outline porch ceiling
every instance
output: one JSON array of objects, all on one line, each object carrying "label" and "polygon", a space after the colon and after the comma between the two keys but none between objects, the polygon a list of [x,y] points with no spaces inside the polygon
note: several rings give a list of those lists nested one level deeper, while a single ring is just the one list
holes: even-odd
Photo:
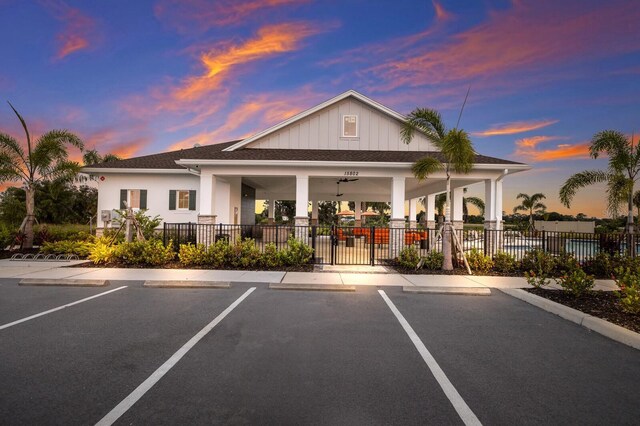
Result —
[{"label": "porch ceiling", "polygon": [[[321,201],[380,201],[389,202],[391,198],[391,178],[366,177],[358,177],[356,181],[335,183],[345,176],[309,177],[309,199]],[[256,188],[256,199],[267,199],[271,197],[284,200],[294,200],[296,196],[296,178],[292,176],[252,176],[243,178],[243,183]],[[415,198],[429,194],[443,192],[445,187],[445,180],[436,178],[419,181],[414,178],[406,178],[405,187],[406,198]],[[478,179],[452,180],[452,187],[466,186],[483,181]],[[336,196],[337,192],[344,195]]]}]

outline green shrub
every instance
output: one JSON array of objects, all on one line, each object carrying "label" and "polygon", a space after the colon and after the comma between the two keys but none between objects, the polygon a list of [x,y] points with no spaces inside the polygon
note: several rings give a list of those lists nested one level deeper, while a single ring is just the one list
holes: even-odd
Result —
[{"label": "green shrub", "polygon": [[492,270],[494,265],[493,261],[490,256],[485,255],[477,249],[473,249],[466,254],[467,261],[472,271],[476,271],[482,273],[487,273]]},{"label": "green shrub", "polygon": [[162,242],[158,240],[148,240],[146,241],[135,241],[127,243],[123,243],[116,246],[114,253],[114,260],[129,266],[143,266],[141,265],[157,266],[164,265],[175,258],[175,254],[172,246],[172,242],[165,247]]},{"label": "green shrub", "polygon": [[93,241],[93,236],[90,234],[88,225],[76,224],[43,224],[34,226],[34,245],[42,245],[46,242],[54,242],[66,240],[75,241]]},{"label": "green shrub", "polygon": [[232,253],[232,249],[229,243],[225,239],[221,239],[217,241],[207,249],[208,257],[208,263],[211,267],[216,268],[220,268],[225,267],[229,263]]},{"label": "green shrub", "polygon": [[526,252],[520,264],[520,269],[525,272],[534,271],[538,275],[550,276],[553,272],[555,265],[555,261],[552,255],[540,249],[537,249]]},{"label": "green shrub", "polygon": [[[147,210],[139,210],[134,212],[134,216],[140,227],[143,235],[147,240],[159,238],[156,232],[156,228],[162,223],[162,218],[158,215],[151,217],[146,215]],[[114,220],[114,226],[117,230],[121,225],[126,214],[126,210],[116,210],[117,214]],[[134,230],[134,239],[136,234]],[[124,227],[122,232],[124,232]]]},{"label": "green shrub", "polygon": [[273,243],[269,243],[264,246],[264,250],[261,257],[261,264],[263,267],[272,269],[282,266],[280,257],[278,254],[277,246]]},{"label": "green shrub", "polygon": [[202,244],[192,245],[194,244],[181,244],[179,248],[178,258],[181,264],[185,266],[201,266],[209,263],[209,253],[207,247]]},{"label": "green shrub", "polygon": [[502,251],[497,251],[493,257],[494,269],[495,271],[501,273],[510,273],[514,271],[517,267],[517,262],[514,256]]},{"label": "green shrub", "polygon": [[420,255],[417,249],[413,246],[409,246],[402,249],[399,254],[397,260],[397,264],[401,267],[407,269],[416,269],[420,260]]},{"label": "green shrub", "polygon": [[256,247],[254,239],[246,238],[236,242],[231,248],[231,255],[229,261],[231,267],[238,268],[254,268],[261,262],[261,253],[258,247]]},{"label": "green shrub", "polygon": [[554,280],[566,291],[570,293],[575,297],[579,297],[594,287],[595,281],[593,276],[587,274],[579,267],[566,270],[565,274]]},{"label": "green shrub", "polygon": [[109,263],[113,261],[116,248],[116,245],[110,245],[108,239],[104,238],[99,238],[101,239],[97,239],[89,253],[88,258],[90,260],[95,264],[104,264]]},{"label": "green shrub", "polygon": [[283,249],[278,252],[281,264],[287,266],[298,266],[306,264],[310,261],[314,250],[309,246],[301,241],[292,237],[287,242],[287,248]]},{"label": "green shrub", "polygon": [[83,241],[61,240],[63,241],[49,242],[44,242],[40,250],[46,254],[59,254],[76,255],[80,257],[87,257],[92,251],[94,244],[87,241]]},{"label": "green shrub", "polygon": [[547,274],[540,270],[536,272],[534,270],[524,271],[524,276],[528,284],[536,288],[541,288],[549,284],[550,282]]},{"label": "green shrub", "polygon": [[17,231],[6,225],[0,224],[0,251],[4,250],[7,247],[11,244],[16,235]]},{"label": "green shrub", "polygon": [[173,242],[169,241],[165,247],[162,241],[157,239],[155,240],[150,240],[146,241],[143,250],[143,255],[145,264],[153,266],[159,266],[164,265],[175,259],[175,253],[173,249]]},{"label": "green shrub", "polygon": [[581,269],[580,265],[574,255],[570,253],[562,252],[558,257],[554,259],[554,263],[553,270],[552,274],[557,277],[561,277],[566,276],[571,274],[578,269]]},{"label": "green shrub", "polygon": [[627,267],[619,267],[614,272],[614,279],[620,290],[617,293],[621,307],[624,311],[635,314],[640,314],[640,271]]},{"label": "green shrub", "polygon": [[422,259],[424,260],[423,264],[423,268],[430,270],[437,270],[442,269],[443,264],[444,260],[444,256],[443,253],[433,250],[428,252],[426,256]]},{"label": "green shrub", "polygon": [[614,265],[612,256],[608,253],[604,252],[599,252],[593,257],[586,260],[583,266],[583,270],[587,273],[593,275],[597,277],[603,277],[610,278],[614,271]]}]

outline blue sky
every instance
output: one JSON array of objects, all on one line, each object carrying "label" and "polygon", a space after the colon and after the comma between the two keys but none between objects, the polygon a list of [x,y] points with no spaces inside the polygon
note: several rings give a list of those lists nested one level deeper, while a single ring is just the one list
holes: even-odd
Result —
[{"label": "blue sky", "polygon": [[[351,88],[405,114],[417,106],[437,108],[453,127],[468,87],[472,87],[460,126],[471,133],[477,150],[482,154],[529,163],[534,170],[505,180],[505,210],[512,210],[517,192],[544,192],[550,210],[602,216],[605,208],[603,188],[580,191],[570,211],[558,204],[557,190],[567,177],[580,170],[606,167],[606,160],[588,160],[586,148],[595,131],[614,128],[630,135],[640,133],[640,5],[635,0],[563,0],[462,1],[266,0],[176,0],[91,2],[50,0],[34,1],[0,0],[1,56],[0,98],[14,103],[35,133],[54,128],[66,128],[81,135],[89,147],[127,157],[200,144],[221,142],[249,135]],[[21,138],[17,121],[8,106],[0,108],[0,128]],[[482,188],[471,188],[481,195]]]}]

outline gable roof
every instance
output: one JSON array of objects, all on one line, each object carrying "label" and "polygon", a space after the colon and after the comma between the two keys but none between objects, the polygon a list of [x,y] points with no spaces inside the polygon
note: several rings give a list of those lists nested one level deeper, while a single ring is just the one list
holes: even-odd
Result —
[{"label": "gable roof", "polygon": [[[144,169],[151,170],[156,169],[165,170],[170,169],[185,170],[185,164],[196,164],[201,161],[286,161],[297,162],[301,161],[316,162],[351,162],[374,163],[412,163],[421,158],[429,156],[444,160],[440,152],[404,151],[372,151],[350,150],[309,150],[287,149],[261,149],[243,148],[228,152],[225,148],[232,146],[239,141],[232,141],[223,143],[192,148],[90,165],[82,168],[87,172],[111,169]],[[473,164],[496,165],[526,165],[517,162],[476,154]]]},{"label": "gable roof", "polygon": [[349,90],[318,105],[295,115],[294,116],[275,125],[250,137],[240,141],[224,149],[224,151],[234,151],[243,147],[253,142],[277,131],[297,121],[299,121],[319,111],[350,97],[354,98],[374,109],[399,121],[403,121],[407,118],[405,116],[367,97],[354,90]]}]

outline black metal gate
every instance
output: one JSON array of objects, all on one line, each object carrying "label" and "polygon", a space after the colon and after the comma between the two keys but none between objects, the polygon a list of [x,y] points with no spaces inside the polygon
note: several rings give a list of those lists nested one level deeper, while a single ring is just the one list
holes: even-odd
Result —
[{"label": "black metal gate", "polygon": [[376,246],[372,238],[374,228],[360,227],[349,227],[333,226],[331,230],[331,264],[336,265],[373,265],[375,262],[375,254]]}]

